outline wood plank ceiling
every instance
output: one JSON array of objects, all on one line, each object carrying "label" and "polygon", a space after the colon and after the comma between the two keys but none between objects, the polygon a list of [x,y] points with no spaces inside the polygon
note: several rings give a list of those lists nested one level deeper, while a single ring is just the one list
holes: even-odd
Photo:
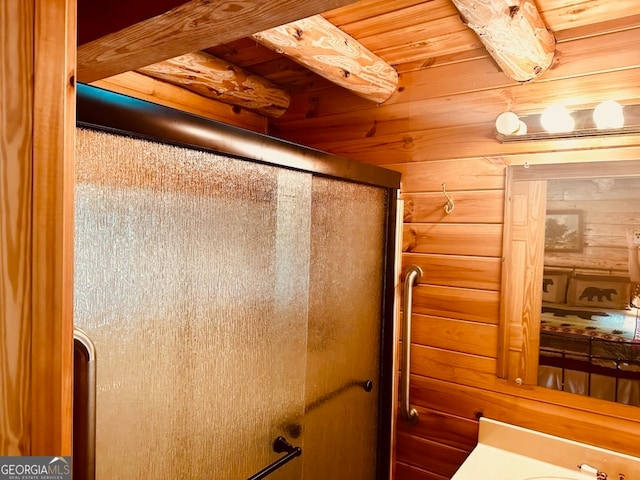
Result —
[{"label": "wood plank ceiling", "polygon": [[[249,0],[241,2],[194,0],[166,0],[151,2],[140,0],[119,0],[97,4],[91,0],[78,0],[79,81],[93,81],[114,74],[135,69],[190,52],[212,55],[246,71],[250,75],[257,75],[290,95],[331,86],[327,80],[296,62],[260,44],[253,35],[266,29],[320,12],[325,19],[392,66],[401,76],[434,65],[452,64],[489,55],[478,35],[464,23],[452,0],[344,0],[340,1],[318,0],[302,2],[287,0],[264,2]],[[559,43],[569,30],[573,38],[577,29],[585,36],[603,28],[624,29],[626,24],[637,24],[640,11],[636,0],[534,0],[542,20]],[[155,21],[172,9],[184,9],[188,14],[179,25],[171,25]],[[518,5],[531,0],[485,0],[482,4]],[[556,56],[553,62],[562,62],[561,56]],[[287,108],[283,102],[277,109]]]}]

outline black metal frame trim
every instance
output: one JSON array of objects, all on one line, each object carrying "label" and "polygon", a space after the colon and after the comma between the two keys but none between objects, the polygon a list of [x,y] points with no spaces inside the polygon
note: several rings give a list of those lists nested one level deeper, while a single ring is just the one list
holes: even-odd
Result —
[{"label": "black metal frame trim", "polygon": [[395,171],[367,164],[229,125],[185,112],[84,84],[77,84],[77,124],[84,127],[115,132],[126,135],[226,154],[263,163],[381,187],[398,189],[400,185],[400,173]]}]

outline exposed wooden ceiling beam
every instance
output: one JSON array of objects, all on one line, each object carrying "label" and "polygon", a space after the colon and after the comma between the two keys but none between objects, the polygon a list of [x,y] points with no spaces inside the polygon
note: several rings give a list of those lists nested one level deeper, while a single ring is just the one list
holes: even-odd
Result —
[{"label": "exposed wooden ceiling beam", "polygon": [[505,74],[517,81],[528,81],[538,76],[550,67],[555,53],[555,39],[542,20],[532,0],[452,0],[460,13],[463,21],[476,32],[491,55]]},{"label": "exposed wooden ceiling beam", "polygon": [[360,96],[381,104],[395,92],[398,82],[398,75],[394,68],[354,39],[319,15],[309,17],[251,35],[256,41],[269,48],[289,57],[312,71]]},{"label": "exposed wooden ceiling beam", "polygon": [[137,69],[138,72],[182,87],[206,97],[253,110],[270,117],[276,118],[282,115],[289,106],[290,98],[289,94],[262,77],[249,73],[236,66],[209,54],[202,52],[195,52],[182,55],[174,58]]},{"label": "exposed wooden ceiling beam", "polygon": [[90,82],[142,67],[184,54],[231,41],[283,24],[352,3],[357,0],[270,0],[266,2],[262,0],[191,0],[167,12],[80,46],[78,50],[78,79],[82,82]]},{"label": "exposed wooden ceiling beam", "polygon": [[213,119],[243,128],[263,133],[267,133],[266,119],[264,115],[244,109],[237,109],[228,104],[204,98],[196,93],[160,80],[133,71],[119,74],[109,78],[92,82],[91,85],[100,88],[183,111],[204,117]]}]

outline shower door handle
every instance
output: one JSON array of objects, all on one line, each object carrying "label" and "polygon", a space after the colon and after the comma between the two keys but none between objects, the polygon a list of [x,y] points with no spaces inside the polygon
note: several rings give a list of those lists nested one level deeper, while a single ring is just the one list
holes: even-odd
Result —
[{"label": "shower door handle", "polygon": [[413,288],[420,280],[423,274],[422,270],[419,266],[413,265],[406,269],[405,274],[403,297],[403,325],[401,379],[401,408],[403,419],[410,424],[417,423],[419,419],[417,410],[410,407],[410,387],[409,383],[410,377],[410,359],[411,337],[412,299]]},{"label": "shower door handle", "polygon": [[248,478],[247,480],[262,480],[275,471],[296,457],[302,455],[302,449],[299,447],[293,447],[284,437],[278,436],[273,443],[273,450],[278,453],[285,453],[287,454],[272,463],[257,473]]},{"label": "shower door handle", "polygon": [[96,440],[96,351],[94,343],[84,331],[76,327],[73,334],[74,344],[74,363],[76,350],[81,357],[81,361],[87,366],[79,372],[74,368],[74,376],[78,374],[82,378],[74,378],[74,385],[77,390],[73,397],[79,394],[82,405],[74,406],[74,423],[78,422],[74,427],[74,454],[72,458],[73,464],[74,478],[81,480],[95,480],[96,458],[95,444]]}]

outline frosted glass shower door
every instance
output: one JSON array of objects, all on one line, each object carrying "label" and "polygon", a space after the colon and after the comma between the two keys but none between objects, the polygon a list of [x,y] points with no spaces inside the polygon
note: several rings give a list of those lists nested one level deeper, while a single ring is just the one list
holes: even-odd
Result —
[{"label": "frosted glass shower door", "polygon": [[380,389],[381,301],[383,286],[383,263],[386,193],[383,189],[314,176],[313,183],[311,227],[311,251],[306,385],[305,450],[314,454],[303,457],[303,478],[307,480],[371,480],[376,478],[376,458],[378,450],[378,425]]},{"label": "frosted glass shower door", "polygon": [[[78,130],[76,196],[75,323],[92,337],[97,353],[97,478],[101,480],[166,479],[245,479],[279,457],[271,449],[275,437],[289,434],[283,428],[304,415],[305,373],[306,351],[311,175],[151,142],[87,130]],[[281,469],[281,478],[302,479],[302,462],[293,460]],[[302,434],[290,442],[303,442]]]}]

